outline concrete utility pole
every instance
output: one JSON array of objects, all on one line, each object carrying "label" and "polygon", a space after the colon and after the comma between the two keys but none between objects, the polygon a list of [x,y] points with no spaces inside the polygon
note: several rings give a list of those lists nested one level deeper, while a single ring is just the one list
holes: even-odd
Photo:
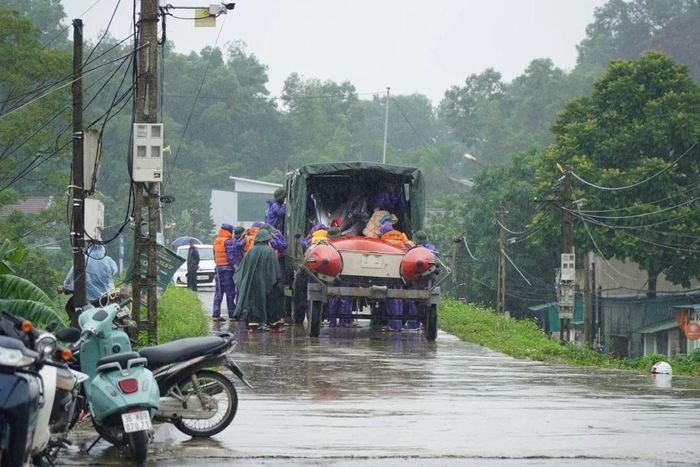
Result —
[{"label": "concrete utility pole", "polygon": [[499,243],[497,290],[496,311],[500,313],[505,313],[505,275],[506,277],[505,266],[506,262],[505,253],[506,244],[505,239],[505,231],[504,227],[505,223],[505,211],[502,207],[498,213],[499,235]]},{"label": "concrete utility pole", "polygon": [[383,150],[383,154],[382,163],[386,165],[386,153],[387,141],[388,127],[389,105],[389,97],[390,87],[386,87],[387,90],[385,102],[385,120],[384,133]]},{"label": "concrete utility pole", "polygon": [[592,334],[591,331],[592,327],[591,300],[591,291],[590,272],[591,254],[589,251],[589,255],[585,255],[584,264],[584,276],[583,280],[584,282],[583,287],[584,291],[583,300],[583,313],[584,335],[583,341],[586,345],[590,346],[592,342],[591,338]]},{"label": "concrete utility pole", "polygon": [[87,305],[85,286],[84,221],[85,187],[84,188],[83,146],[84,136],[82,118],[82,76],[83,22],[79,19],[73,19],[73,34],[74,38],[73,59],[72,108],[73,145],[72,150],[72,212],[71,241],[73,253],[73,276],[74,280],[73,293],[73,301],[75,309]]},{"label": "concrete utility pole", "polygon": [[[132,261],[133,279],[132,294],[139,331],[146,330],[150,340],[155,341],[157,326],[157,273],[156,250],[160,198],[160,182],[134,182],[134,251]],[[157,40],[158,0],[141,0],[138,41],[137,89],[135,123],[156,123],[158,103],[158,45]],[[143,291],[147,294],[147,319],[143,319],[140,312]],[[147,208],[148,234],[144,236],[142,230],[144,208]],[[146,274],[144,278],[141,257],[145,250],[147,259]]]},{"label": "concrete utility pole", "polygon": [[[562,254],[573,254],[573,221],[571,213],[572,200],[571,173],[571,167],[566,166],[563,177],[564,191],[562,202]],[[559,305],[561,338],[568,341],[570,336],[569,331],[570,320],[573,316],[573,310],[575,306],[575,298],[570,307],[562,304],[566,301],[562,297],[573,297],[573,289],[575,282],[575,263],[573,266],[574,280],[568,281],[560,280],[560,296]]]}]

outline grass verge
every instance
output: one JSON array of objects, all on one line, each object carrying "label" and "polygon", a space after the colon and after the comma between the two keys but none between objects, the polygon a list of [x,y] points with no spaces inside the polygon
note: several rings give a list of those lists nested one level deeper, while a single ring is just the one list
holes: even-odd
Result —
[{"label": "grass verge", "polygon": [[[209,335],[209,325],[207,316],[196,293],[186,288],[168,287],[163,294],[158,303],[157,311],[158,315],[157,337],[160,344],[187,337],[202,336]],[[146,333],[142,332],[139,336],[139,347],[149,345]]]},{"label": "grass verge", "polygon": [[491,310],[445,298],[441,303],[438,315],[438,327],[466,341],[481,345],[519,359],[523,359],[589,366],[629,369],[650,373],[653,364],[661,360],[671,363],[674,374],[700,376],[700,351],[671,358],[657,354],[647,355],[638,359],[620,360],[586,347],[571,343],[565,343],[549,338],[531,321],[508,318]]}]

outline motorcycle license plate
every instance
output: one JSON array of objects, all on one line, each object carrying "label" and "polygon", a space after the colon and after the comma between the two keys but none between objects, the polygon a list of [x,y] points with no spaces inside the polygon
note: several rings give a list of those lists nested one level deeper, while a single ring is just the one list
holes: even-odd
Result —
[{"label": "motorcycle license plate", "polygon": [[150,415],[148,410],[143,410],[141,411],[125,413],[121,415],[123,423],[124,431],[127,433],[139,431],[150,430],[152,426]]}]

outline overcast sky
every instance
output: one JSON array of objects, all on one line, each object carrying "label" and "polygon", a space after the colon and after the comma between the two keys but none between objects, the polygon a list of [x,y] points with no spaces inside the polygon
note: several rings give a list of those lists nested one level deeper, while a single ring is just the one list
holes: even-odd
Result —
[{"label": "overcast sky", "polygon": [[[337,82],[350,81],[362,98],[370,99],[372,94],[384,95],[388,86],[392,94],[424,93],[437,105],[449,87],[462,85],[467,76],[492,68],[501,73],[506,82],[521,74],[533,59],[550,57],[556,66],[568,71],[576,64],[576,46],[585,36],[585,27],[593,21],[594,9],[607,2],[600,0],[238,0],[234,10],[218,18],[216,28],[194,28],[192,21],[167,18],[167,35],[179,53],[199,52],[203,47],[216,45],[224,49],[227,42],[242,41],[247,45],[246,50],[268,67],[269,89],[273,96],[279,96],[284,80],[295,71],[304,77]],[[94,41],[107,27],[117,4],[118,6],[109,34],[120,40],[130,34],[133,0],[61,0],[68,19],[83,18],[85,37]],[[187,6],[205,6],[215,2],[211,0],[161,0],[160,5]],[[185,9],[172,9],[172,15],[191,18],[194,11]]]}]

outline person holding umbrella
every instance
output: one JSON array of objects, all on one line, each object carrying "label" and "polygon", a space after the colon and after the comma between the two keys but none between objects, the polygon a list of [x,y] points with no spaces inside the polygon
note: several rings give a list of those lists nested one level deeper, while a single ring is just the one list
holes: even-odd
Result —
[{"label": "person holding umbrella", "polygon": [[197,292],[197,272],[199,268],[200,257],[199,252],[195,244],[195,240],[191,237],[188,242],[189,246],[188,254],[187,259],[187,271],[186,275],[187,281],[187,288]]}]

